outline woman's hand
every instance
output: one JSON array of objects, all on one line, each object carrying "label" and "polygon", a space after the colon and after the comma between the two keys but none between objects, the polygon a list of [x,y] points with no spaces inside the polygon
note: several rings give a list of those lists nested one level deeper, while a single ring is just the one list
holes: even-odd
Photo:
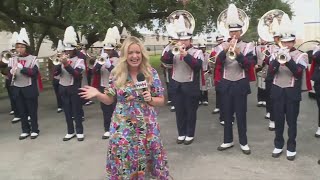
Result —
[{"label": "woman's hand", "polygon": [[101,93],[98,91],[99,90],[95,88],[90,86],[83,86],[85,87],[81,88],[80,89],[81,92],[79,93],[80,97],[86,99],[90,99],[97,96],[97,95]]},{"label": "woman's hand", "polygon": [[153,100],[150,92],[148,91],[144,91],[142,94],[145,102],[151,102]]}]

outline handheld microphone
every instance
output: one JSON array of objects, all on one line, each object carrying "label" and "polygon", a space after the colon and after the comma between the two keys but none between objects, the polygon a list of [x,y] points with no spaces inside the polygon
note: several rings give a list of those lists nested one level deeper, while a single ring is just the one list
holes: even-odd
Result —
[{"label": "handheld microphone", "polygon": [[147,91],[148,85],[145,79],[145,77],[143,73],[138,73],[137,76],[137,81],[139,81],[135,83],[135,88],[138,89],[142,89],[143,93],[145,91]]}]

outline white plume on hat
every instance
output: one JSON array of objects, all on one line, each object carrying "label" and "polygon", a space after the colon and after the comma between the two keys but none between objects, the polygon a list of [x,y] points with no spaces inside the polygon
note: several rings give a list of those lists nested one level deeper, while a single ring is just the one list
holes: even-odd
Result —
[{"label": "white plume on hat", "polygon": [[230,26],[228,25],[234,26],[238,25],[243,26],[243,22],[240,20],[238,11],[237,7],[233,4],[230,4],[227,10],[227,18],[226,22],[228,26]]},{"label": "white plume on hat", "polygon": [[198,38],[198,41],[199,47],[206,47],[206,37],[205,39],[204,35],[200,35]]},{"label": "white plume on hat", "polygon": [[289,14],[284,14],[282,17],[280,25],[281,41],[291,41],[295,40],[295,34],[293,25],[288,15]]},{"label": "white plume on hat", "polygon": [[9,49],[15,49],[15,43],[16,45],[17,39],[19,34],[17,32],[13,32],[12,36],[9,42]]},{"label": "white plume on hat", "polygon": [[179,33],[183,33],[186,32],[186,28],[184,20],[184,18],[181,14],[178,19],[176,19],[174,23],[175,23],[175,32],[179,34]]},{"label": "white plume on hat", "polygon": [[175,33],[175,28],[174,24],[170,23],[172,24],[168,24],[166,27],[167,32],[169,36],[175,39],[178,39],[178,36],[176,32]]},{"label": "white plume on hat", "polygon": [[27,33],[26,29],[25,28],[21,28],[19,35],[18,35],[16,43],[24,44],[28,46],[30,45],[30,41],[28,36]]},{"label": "white plume on hat", "polygon": [[107,31],[105,38],[103,42],[104,46],[104,49],[113,49],[116,44],[116,40],[114,34],[114,32],[112,28],[109,28]]},{"label": "white plume on hat", "polygon": [[117,26],[115,26],[111,29],[113,30],[113,35],[115,39],[117,44],[121,42],[120,41],[121,38],[119,30]]},{"label": "white plume on hat", "polygon": [[129,35],[125,27],[123,27],[121,35],[121,39],[124,39],[128,37]]},{"label": "white plume on hat", "polygon": [[86,39],[85,35],[82,35],[81,42],[82,45],[87,45],[88,43],[87,39]]},{"label": "white plume on hat", "polygon": [[59,52],[63,52],[64,50],[64,46],[62,42],[62,40],[60,40],[58,41],[57,50]]},{"label": "white plume on hat", "polygon": [[280,36],[280,25],[278,20],[275,16],[275,19],[274,17],[271,25],[271,32],[273,35],[274,36]]},{"label": "white plume on hat", "polygon": [[63,42],[65,46],[65,50],[72,50],[75,48],[71,46],[76,46],[77,44],[77,35],[73,27],[72,26],[68,26],[70,27],[67,27],[64,34],[64,38]]}]

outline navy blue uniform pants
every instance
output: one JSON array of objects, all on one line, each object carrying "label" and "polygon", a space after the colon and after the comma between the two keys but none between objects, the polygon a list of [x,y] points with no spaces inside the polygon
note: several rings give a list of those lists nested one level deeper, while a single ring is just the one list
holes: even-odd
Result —
[{"label": "navy blue uniform pants", "polygon": [[234,119],[234,112],[236,117],[239,136],[239,141],[241,145],[246,145],[247,143],[247,134],[246,136],[247,126],[246,116],[247,108],[247,94],[241,95],[235,95],[231,93],[227,92],[225,92],[221,94],[222,106],[222,110],[224,114],[224,122],[225,120],[224,129],[224,143],[229,143],[233,142],[233,128],[232,123]]},{"label": "navy blue uniform pants", "polygon": [[199,96],[189,96],[180,91],[173,96],[173,102],[175,107],[177,128],[178,130],[178,134],[179,136],[183,136],[194,137],[197,117],[197,111],[199,104]]},{"label": "navy blue uniform pants", "polygon": [[289,99],[285,93],[282,93],[284,94],[278,97],[280,98],[274,99],[272,100],[273,104],[273,116],[275,123],[275,135],[274,144],[276,148],[281,149],[283,148],[284,144],[284,139],[283,135],[285,123],[285,119],[287,121],[288,129],[288,133],[287,150],[291,152],[295,152],[296,151],[296,147],[297,125],[297,119],[299,112],[300,101],[293,101]]},{"label": "navy blue uniform pants", "polygon": [[[37,115],[38,107],[38,96],[32,97],[25,97],[23,93],[20,90],[19,92],[15,98],[16,98],[16,102],[17,108],[21,118],[21,122],[22,132],[25,133],[30,133],[30,131],[32,132],[39,133],[38,124],[38,113]],[[31,127],[28,121],[28,116],[30,116],[31,120]],[[17,88],[19,87],[15,87],[13,88]]]},{"label": "navy blue uniform pants", "polygon": [[81,107],[82,109],[81,99],[77,92],[73,92],[73,93],[67,90],[68,87],[65,87],[61,85],[59,87],[59,93],[61,94],[63,107],[65,115],[67,126],[68,135],[69,134],[73,134],[75,132],[74,129],[74,125],[72,117],[73,114],[76,127],[76,133],[79,134],[83,134],[83,127],[82,122]]}]

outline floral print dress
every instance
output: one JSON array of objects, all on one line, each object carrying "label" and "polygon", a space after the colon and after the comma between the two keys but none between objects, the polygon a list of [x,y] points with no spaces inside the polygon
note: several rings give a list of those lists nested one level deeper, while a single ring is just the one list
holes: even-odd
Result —
[{"label": "floral print dress", "polygon": [[[153,107],[144,102],[140,92],[134,88],[134,83],[129,76],[127,82],[124,88],[115,88],[112,82],[110,86],[116,92],[117,100],[117,104],[115,109],[110,127],[110,131],[111,135],[109,143],[109,147],[107,155],[106,173],[107,179],[116,180],[125,180],[129,179],[138,180],[153,178],[164,180],[168,179],[169,175],[167,161],[167,155],[164,149],[160,136],[159,125],[157,121],[157,110]],[[155,69],[151,69],[153,77],[153,82],[150,89],[152,97],[163,96],[163,90],[159,76]]]}]

